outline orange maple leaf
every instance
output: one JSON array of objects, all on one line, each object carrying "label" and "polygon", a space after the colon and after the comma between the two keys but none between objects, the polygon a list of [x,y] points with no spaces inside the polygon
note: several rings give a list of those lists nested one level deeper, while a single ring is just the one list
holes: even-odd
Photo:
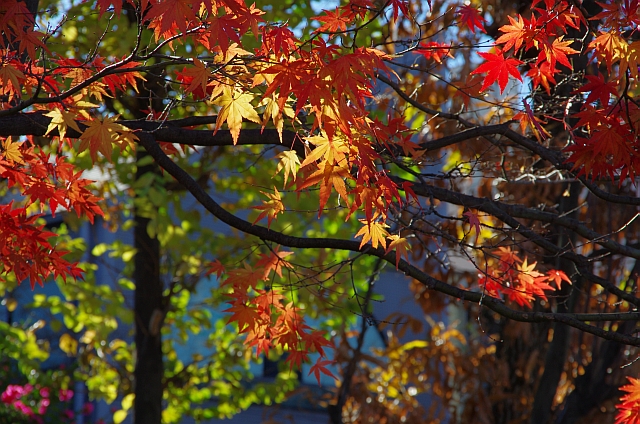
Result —
[{"label": "orange maple leaf", "polygon": [[447,56],[453,58],[451,51],[451,45],[443,43],[437,42],[421,42],[418,49],[414,50],[414,53],[421,54],[427,59],[433,58],[437,63],[442,63],[443,58]]},{"label": "orange maple leaf", "polygon": [[628,393],[620,398],[620,403],[616,407],[619,412],[616,418],[615,424],[640,424],[640,379],[627,377],[629,384],[620,387],[620,390]]},{"label": "orange maple leaf", "polygon": [[280,194],[275,186],[273,194],[262,191],[261,192],[270,199],[267,201],[263,201],[263,205],[252,207],[255,209],[262,210],[262,211],[253,223],[255,223],[266,216],[268,217],[268,228],[273,220],[279,213],[285,212],[285,208],[280,195]]},{"label": "orange maple leaf", "polygon": [[237,322],[239,333],[248,332],[256,326],[260,318],[260,315],[255,307],[247,304],[235,304],[231,302],[232,306],[222,312],[231,312],[232,314],[227,321],[228,323]]},{"label": "orange maple leaf", "polygon": [[238,293],[237,296],[243,296],[243,299],[248,298],[247,290],[251,288],[255,289],[259,281],[262,281],[264,274],[264,270],[260,268],[254,270],[252,267],[245,263],[243,268],[230,269],[226,274],[227,278],[220,284],[223,286],[232,286],[234,290],[234,293]]},{"label": "orange maple leaf", "polygon": [[398,268],[399,262],[403,256],[408,262],[409,260],[408,254],[411,249],[411,247],[407,238],[401,237],[398,235],[394,234],[387,237],[391,241],[385,253],[389,253],[391,250],[395,249],[396,253],[396,268]]},{"label": "orange maple leaf", "polygon": [[627,41],[613,31],[609,32],[603,32],[589,44],[588,48],[594,49],[598,56],[603,59],[609,71],[611,71],[611,67],[614,62],[618,60],[626,53],[628,46]]},{"label": "orange maple leaf", "polygon": [[277,247],[271,251],[268,255],[262,254],[260,255],[261,259],[255,264],[258,266],[264,267],[264,275],[263,279],[267,280],[269,275],[272,270],[280,277],[282,277],[282,267],[289,268],[294,268],[289,262],[284,259],[288,256],[293,254],[293,252],[279,252],[279,246],[275,246]]},{"label": "orange maple leaf", "polygon": [[540,32],[538,29],[532,28],[531,22],[520,15],[518,15],[518,20],[513,19],[511,16],[507,16],[512,25],[504,25],[498,29],[504,33],[496,40],[496,44],[504,44],[503,51],[507,51],[513,47],[514,47],[514,52],[518,52],[524,41],[527,49],[532,46],[535,35]]},{"label": "orange maple leaf", "polygon": [[206,93],[210,75],[210,73],[206,66],[207,65],[195,57],[193,60],[194,67],[185,68],[181,75],[188,77],[187,80],[191,82],[188,87],[184,90],[188,93],[193,92],[198,89],[202,91],[202,93]]},{"label": "orange maple leaf", "polygon": [[347,206],[350,204],[344,179],[353,179],[349,172],[348,168],[330,164],[324,161],[324,166],[321,164],[319,169],[303,181],[298,188],[298,192],[310,186],[320,183],[319,202],[320,202],[318,216],[320,216],[330,196],[333,186]]},{"label": "orange maple leaf", "polygon": [[556,84],[554,77],[555,73],[561,72],[555,68],[552,68],[549,62],[545,61],[539,64],[531,64],[531,67],[527,73],[527,76],[531,78],[532,80],[534,90],[538,88],[541,84],[544,87],[546,92],[550,95],[550,84]]},{"label": "orange maple leaf", "polygon": [[154,21],[153,24],[157,30],[156,35],[160,34],[168,34],[175,25],[182,33],[186,32],[188,23],[198,21],[193,9],[199,6],[201,2],[196,0],[161,0],[163,1],[153,2],[146,15],[144,16],[145,20]]},{"label": "orange maple leaf", "polygon": [[215,273],[217,278],[220,278],[223,273],[225,272],[225,268],[223,264],[217,259],[216,260],[209,262],[206,266],[207,270],[205,274],[207,277]]},{"label": "orange maple leaf", "polygon": [[640,65],[640,41],[635,41],[627,46],[626,54],[621,55],[620,62],[620,74],[623,75],[627,69],[628,69],[632,77],[636,79],[638,78],[638,68]]},{"label": "orange maple leaf", "polygon": [[552,270],[547,271],[547,275],[549,283],[550,282],[554,282],[558,290],[559,288],[560,290],[562,281],[564,281],[568,283],[568,284],[572,284],[571,280],[568,277],[563,271],[559,270],[552,269]]},{"label": "orange maple leaf", "polygon": [[514,115],[513,120],[519,121],[521,130],[524,136],[526,134],[526,130],[529,126],[536,137],[541,142],[544,135],[544,138],[551,137],[551,136],[547,130],[539,124],[545,122],[540,120],[534,115],[532,110],[528,103],[524,102],[525,112],[521,111]]},{"label": "orange maple leaf", "polygon": [[113,118],[105,117],[104,120],[94,119],[84,123],[87,127],[80,137],[81,142],[79,148],[80,151],[84,151],[88,147],[93,161],[96,161],[98,152],[102,153],[106,158],[110,160],[112,155],[112,147],[114,143],[118,145],[131,144],[138,138],[129,129],[121,125],[116,122],[119,116]]},{"label": "orange maple leaf", "polygon": [[9,101],[16,97],[20,97],[21,89],[21,82],[25,80],[26,76],[18,69],[7,62],[1,64],[0,69],[0,96],[8,96]]},{"label": "orange maple leaf", "polygon": [[333,165],[334,164],[346,165],[346,155],[349,151],[348,139],[342,135],[337,135],[331,138],[325,133],[321,131],[320,135],[314,136],[304,137],[304,140],[314,145],[315,146],[311,153],[307,155],[300,167],[304,167],[314,162],[319,161]]},{"label": "orange maple leaf", "polygon": [[351,21],[352,19],[344,13],[340,12],[340,8],[337,8],[335,12],[324,10],[325,16],[313,17],[310,19],[324,23],[321,27],[317,29],[314,33],[323,32],[335,33],[336,32],[344,32],[347,30],[347,26]]},{"label": "orange maple leaf", "polygon": [[550,63],[552,69],[554,70],[556,61],[570,69],[573,69],[571,64],[566,56],[569,55],[579,53],[578,51],[568,46],[574,41],[562,41],[563,37],[562,36],[553,40],[553,44],[543,43],[542,46],[542,51],[540,52],[538,61],[540,62],[543,57]]}]

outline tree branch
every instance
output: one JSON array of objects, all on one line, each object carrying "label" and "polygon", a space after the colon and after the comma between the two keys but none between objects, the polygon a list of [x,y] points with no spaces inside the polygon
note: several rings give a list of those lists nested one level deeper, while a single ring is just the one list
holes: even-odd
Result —
[{"label": "tree branch", "polygon": [[[385,253],[384,249],[365,246],[361,249],[358,241],[328,238],[310,238],[291,236],[260,226],[252,224],[232,214],[223,208],[204,191],[190,175],[176,164],[165,154],[157,143],[152,134],[142,133],[138,135],[142,145],[158,164],[187,188],[192,194],[207,210],[224,223],[247,234],[288,247],[314,249],[325,248],[359,252],[378,257],[392,264],[396,262],[395,252]],[[640,338],[633,336],[607,331],[586,322],[592,321],[631,320],[640,320],[640,312],[609,314],[560,314],[541,312],[528,312],[514,310],[505,305],[502,300],[490,297],[481,293],[455,287],[434,278],[416,267],[401,259],[398,265],[398,270],[422,283],[428,288],[462,300],[481,304],[503,316],[517,321],[530,322],[561,322],[599,337],[634,346],[640,346]]]}]

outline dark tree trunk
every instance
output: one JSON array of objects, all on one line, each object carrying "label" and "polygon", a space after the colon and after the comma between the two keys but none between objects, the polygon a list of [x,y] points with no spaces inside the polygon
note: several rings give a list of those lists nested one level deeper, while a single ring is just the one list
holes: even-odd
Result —
[{"label": "dark tree trunk", "polygon": [[[553,338],[546,353],[543,373],[536,391],[530,423],[535,424],[544,424],[552,421],[552,407],[555,396],[563,371],[569,348],[570,328],[560,323],[555,323],[553,327]],[[557,312],[562,313],[573,312],[580,287],[580,281],[576,280],[574,286],[566,286],[558,293]],[[568,214],[575,217],[576,213],[581,186],[577,183],[571,183],[568,197],[561,197],[558,201],[560,214]],[[575,234],[563,234],[562,229],[558,229],[553,232],[558,234],[556,242],[558,246],[575,245]],[[591,39],[584,26],[580,31],[572,29],[568,29],[568,37],[580,40],[586,45]],[[589,61],[586,55],[572,57],[574,70],[585,70],[589,66]],[[568,99],[575,87],[569,83],[557,86],[555,95]],[[600,7],[592,0],[582,2],[584,10],[591,16],[598,14]],[[590,385],[594,382],[583,378],[579,378],[575,381],[576,386],[575,391],[591,391],[594,387],[586,387],[585,384]],[[568,274],[573,273],[572,264],[567,260],[559,261],[554,265]],[[564,130],[555,123],[546,127],[552,136],[557,136]],[[574,112],[578,111],[582,105],[578,102],[573,102],[571,107]],[[588,408],[583,407],[585,415],[594,404],[589,404]],[[583,45],[573,45],[577,50],[581,50]],[[577,122],[571,121],[572,126]]]},{"label": "dark tree trunk", "polygon": [[[553,323],[553,338],[546,353],[543,373],[541,377],[535,394],[530,423],[535,424],[548,423],[551,417],[553,403],[564,368],[569,347],[570,327],[560,323]],[[577,280],[573,286],[565,285],[558,293],[556,311],[562,313],[572,312],[579,293]],[[578,183],[569,183],[569,197],[561,197],[559,203],[561,212],[575,211],[577,206],[581,187]],[[556,229],[558,235],[556,242],[559,247],[575,242],[570,235],[566,234],[560,229]],[[558,260],[555,267],[564,271],[568,275],[572,274],[572,265],[566,260]]]},{"label": "dark tree trunk", "polygon": [[[135,261],[135,268],[133,278],[136,287],[134,308],[135,324],[136,360],[134,375],[135,383],[134,424],[161,424],[163,387],[163,358],[161,342],[161,326],[163,318],[163,287],[160,277],[159,261],[160,257],[160,248],[158,240],[149,236],[147,226],[150,220],[135,212],[134,246],[136,250]],[[155,171],[153,165],[138,167],[136,174],[137,179],[146,173]],[[143,152],[138,151],[138,160],[147,155]]]}]

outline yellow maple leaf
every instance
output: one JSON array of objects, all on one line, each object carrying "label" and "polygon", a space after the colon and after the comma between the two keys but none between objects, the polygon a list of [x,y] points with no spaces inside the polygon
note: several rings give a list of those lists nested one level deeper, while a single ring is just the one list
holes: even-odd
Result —
[{"label": "yellow maple leaf", "polygon": [[216,123],[214,135],[226,120],[228,126],[235,144],[236,145],[242,125],[243,118],[257,123],[261,123],[260,118],[250,102],[254,99],[254,96],[248,93],[242,93],[236,96],[237,92],[232,94],[225,90],[222,95],[213,101],[214,104],[221,106]]},{"label": "yellow maple leaf", "polygon": [[25,163],[23,159],[22,154],[19,149],[20,147],[20,143],[16,143],[11,140],[11,135],[2,141],[2,146],[3,150],[2,155],[4,158],[10,162],[14,162],[19,164],[23,164]]},{"label": "yellow maple leaf", "polygon": [[638,78],[638,67],[640,64],[640,41],[635,41],[628,45],[626,54],[621,55],[620,66],[620,74],[623,75],[628,68],[634,80]]},{"label": "yellow maple leaf", "polygon": [[288,151],[284,151],[279,154],[275,157],[281,159],[277,166],[276,174],[283,170],[284,172],[284,186],[286,186],[287,180],[290,173],[295,182],[298,168],[300,167],[300,162],[298,157],[295,151],[290,150]]},{"label": "yellow maple leaf", "polygon": [[372,247],[377,248],[379,243],[386,250],[386,239],[389,235],[386,229],[390,227],[382,222],[368,222],[364,218],[358,221],[364,224],[364,225],[354,237],[362,236],[363,237],[359,248],[362,248],[367,242],[371,241]]},{"label": "yellow maple leaf", "polygon": [[277,101],[273,98],[266,98],[260,103],[265,105],[265,109],[263,114],[262,125],[263,131],[271,117],[273,123],[277,130],[279,135],[280,141],[282,144],[282,136],[284,121]]},{"label": "yellow maple leaf", "polygon": [[346,163],[346,155],[349,151],[349,148],[346,137],[340,135],[336,135],[330,140],[326,133],[323,132],[317,136],[304,137],[304,139],[316,147],[307,156],[301,166],[304,167],[311,163],[315,162],[319,160],[330,165]]},{"label": "yellow maple leaf", "polygon": [[82,131],[78,126],[75,120],[77,115],[71,112],[68,112],[57,108],[44,115],[52,118],[51,122],[50,122],[45,135],[47,135],[53,130],[57,128],[60,138],[63,139],[66,135],[67,128],[71,128],[79,133],[82,133]]}]

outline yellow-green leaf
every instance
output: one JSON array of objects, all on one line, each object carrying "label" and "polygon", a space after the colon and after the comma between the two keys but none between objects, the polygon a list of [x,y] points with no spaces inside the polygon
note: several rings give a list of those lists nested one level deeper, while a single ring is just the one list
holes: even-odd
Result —
[{"label": "yellow-green leaf", "polygon": [[113,420],[114,424],[119,424],[123,422],[127,416],[127,412],[123,410],[119,410],[115,412],[113,416]]},{"label": "yellow-green leaf", "polygon": [[66,333],[61,335],[59,341],[59,348],[69,356],[75,356],[77,352],[78,342],[70,334]]},{"label": "yellow-green leaf", "polygon": [[135,393],[131,393],[123,397],[121,404],[124,411],[128,411],[132,407],[134,399],[135,399]]}]

